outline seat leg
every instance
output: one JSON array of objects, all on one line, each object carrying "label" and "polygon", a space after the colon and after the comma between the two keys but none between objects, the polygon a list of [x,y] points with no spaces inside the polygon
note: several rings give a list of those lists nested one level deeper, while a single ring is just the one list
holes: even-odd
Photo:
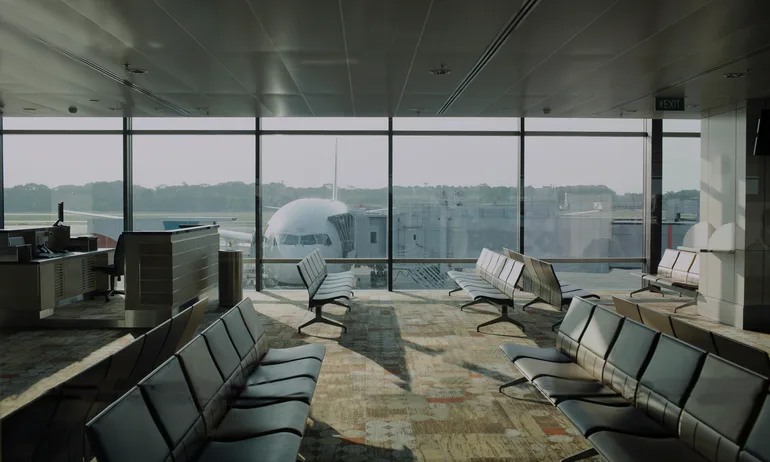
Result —
[{"label": "seat leg", "polygon": [[499,386],[498,391],[501,393],[503,389],[517,385],[522,383],[526,383],[527,381],[526,377],[522,377],[520,378],[506,383]]},{"label": "seat leg", "polygon": [[529,306],[539,302],[543,300],[538,297],[535,297],[534,299],[528,302],[522,306],[522,310],[525,311],[528,306],[529,308]]},{"label": "seat leg", "polygon": [[598,453],[595,448],[590,448],[570,456],[561,460],[561,462],[575,462],[581,460],[598,455]]},{"label": "seat leg", "polygon": [[457,289],[450,290],[448,294],[450,297],[452,293],[457,292],[463,290],[460,288],[455,288]]},{"label": "seat leg", "polygon": [[479,304],[487,303],[486,300],[475,300],[471,302],[469,302],[461,306],[460,308],[461,312],[464,308],[472,306]]},{"label": "seat leg", "polygon": [[679,309],[684,308],[689,306],[693,306],[697,304],[697,299],[694,299],[678,306],[673,309],[673,312],[676,313]]},{"label": "seat leg", "polygon": [[316,317],[298,327],[298,333],[301,333],[302,329],[313,324],[318,323],[323,323],[342,328],[343,332],[347,332],[347,328],[342,324],[323,317],[322,316],[322,307],[320,306],[315,307],[315,311]]},{"label": "seat leg", "polygon": [[501,308],[501,316],[498,317],[491,320],[478,325],[477,328],[477,332],[480,332],[480,328],[483,327],[502,322],[507,322],[515,325],[523,331],[525,331],[524,325],[508,316],[508,306],[504,304]]},{"label": "seat leg", "polygon": [[655,287],[656,286],[649,285],[647,286],[642,288],[631,292],[628,297],[632,297],[635,294],[647,291],[654,292],[656,292]]}]

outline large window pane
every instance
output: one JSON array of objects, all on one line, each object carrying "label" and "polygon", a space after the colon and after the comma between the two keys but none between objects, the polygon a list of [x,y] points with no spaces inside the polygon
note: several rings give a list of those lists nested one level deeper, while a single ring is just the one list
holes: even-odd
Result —
[{"label": "large window pane", "polygon": [[[588,258],[606,258],[641,257],[643,238],[643,138],[531,137],[526,139],[525,152],[526,184],[525,197],[524,252],[535,257]],[[596,271],[599,266],[586,265],[585,272]]]},{"label": "large window pane", "polygon": [[4,117],[3,120],[4,129],[9,130],[122,130],[123,126],[122,118],[118,117]]},{"label": "large window pane", "polygon": [[683,244],[684,235],[692,226],[700,221],[700,178],[701,140],[697,138],[663,138],[663,202],[662,217],[663,221],[661,245],[662,249],[675,248]]},{"label": "large window pane", "polygon": [[[65,205],[65,224],[71,226],[71,236],[91,234],[98,235],[100,247],[114,247],[117,237],[123,228],[122,209],[122,135],[4,135],[5,223],[7,228],[49,226],[57,220],[57,204],[63,201]],[[100,227],[95,224],[102,221],[107,225]]]},{"label": "large window pane", "polygon": [[[386,244],[388,161],[387,136],[302,136],[268,135],[261,139],[263,196],[264,258],[302,258],[318,248],[325,258],[385,258],[387,254]],[[302,283],[295,265],[265,263],[264,288],[300,287]],[[360,266],[335,264],[330,265],[331,272],[351,269],[359,275],[359,283],[367,287],[385,287],[387,280],[382,277],[386,264]]]},{"label": "large window pane", "polygon": [[341,117],[337,118],[333,117],[271,117],[269,118],[261,118],[260,122],[262,130],[291,130],[295,131],[306,130],[388,130],[388,118],[361,117],[349,118]]},{"label": "large window pane", "polygon": [[[138,135],[133,137],[134,169],[134,230],[176,229],[182,225],[219,223],[221,247],[243,250],[245,258],[255,258],[254,245],[256,220],[255,209],[255,135]],[[247,263],[244,271],[246,288],[254,288],[256,264]]]},{"label": "large window pane", "polygon": [[663,119],[663,132],[682,132],[701,133],[701,119]]},{"label": "large window pane", "polygon": [[527,118],[525,122],[525,131],[573,131],[578,132],[583,131],[616,132],[644,132],[644,119],[632,119],[624,118],[608,119],[586,118]]},{"label": "large window pane", "polygon": [[517,131],[519,128],[519,118],[493,118],[471,117],[402,117],[393,119],[394,130],[414,130],[455,131]]},{"label": "large window pane", "polygon": [[[460,258],[477,258],[484,246],[501,252],[503,247],[517,248],[517,220],[518,208],[516,183],[518,178],[517,160],[518,138],[511,136],[399,136],[394,138],[393,169],[393,233],[394,257],[431,259]],[[398,265],[400,277],[394,280],[394,288],[413,288],[414,281],[422,281],[422,288],[433,288],[450,267],[445,263]]]},{"label": "large window pane", "polygon": [[256,130],[255,118],[251,117],[197,117],[193,118],[181,117],[141,117],[132,119],[132,129],[137,130],[246,130]]}]

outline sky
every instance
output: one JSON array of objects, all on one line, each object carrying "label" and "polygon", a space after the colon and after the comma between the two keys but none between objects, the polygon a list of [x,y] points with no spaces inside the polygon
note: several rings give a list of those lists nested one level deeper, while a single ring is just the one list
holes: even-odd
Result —
[{"label": "sky", "polygon": [[[338,185],[343,188],[387,188],[387,137],[367,135],[345,136],[264,135],[261,141],[263,183],[280,182],[292,187],[311,187],[333,182],[334,173],[334,152],[338,157]],[[520,140],[509,136],[424,136],[400,135],[394,137],[394,185],[403,186],[441,185],[462,186],[485,184],[492,186],[515,186],[518,176],[516,156]],[[229,181],[253,182],[255,173],[255,137],[248,135],[134,135],[134,183],[146,187],[183,184],[213,184]],[[603,184],[620,193],[642,193],[642,166],[643,138],[549,137],[527,136],[525,150],[526,181],[528,186]],[[4,175],[6,188],[30,182],[51,186],[122,180],[122,140],[120,135],[4,135]],[[699,188],[699,176],[700,140],[696,138],[666,138],[664,142],[664,191]],[[421,117],[394,120],[394,130],[518,130],[518,119],[444,119]],[[526,119],[526,130],[580,131],[643,131],[643,121],[635,119]],[[310,129],[387,130],[387,119],[334,119],[285,118],[261,120],[264,130]],[[5,118],[5,129],[122,129],[121,119],[79,118]],[[134,130],[197,128],[202,129],[253,129],[253,119],[181,118],[134,119]],[[664,121],[664,131],[699,131],[699,121]]]}]

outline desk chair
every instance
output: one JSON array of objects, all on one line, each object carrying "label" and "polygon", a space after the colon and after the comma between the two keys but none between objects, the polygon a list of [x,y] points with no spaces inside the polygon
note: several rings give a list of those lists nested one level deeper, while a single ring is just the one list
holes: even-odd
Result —
[{"label": "desk chair", "polygon": [[107,274],[110,278],[110,289],[106,292],[105,301],[109,301],[114,295],[126,293],[124,291],[116,289],[116,281],[120,279],[125,273],[125,252],[123,238],[123,234],[121,234],[117,242],[114,254],[114,260],[112,265],[93,267],[93,270],[102,273]]}]

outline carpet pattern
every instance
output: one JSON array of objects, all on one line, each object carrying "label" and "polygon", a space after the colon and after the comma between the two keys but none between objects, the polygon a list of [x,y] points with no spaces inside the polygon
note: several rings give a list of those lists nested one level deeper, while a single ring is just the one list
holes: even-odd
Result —
[{"label": "carpet pattern", "polygon": [[461,296],[447,297],[436,292],[393,294],[367,293],[354,299],[351,313],[336,307],[326,310],[327,316],[349,326],[346,335],[334,327],[319,324],[306,328],[306,334],[297,334],[294,328],[313,316],[303,308],[302,298],[288,299],[285,291],[279,295],[267,293],[254,298],[256,309],[262,315],[273,346],[291,346],[312,342],[325,344],[327,352],[313,401],[311,418],[300,452],[308,460],[370,461],[385,460],[489,461],[494,460],[540,461],[557,460],[590,447],[588,443],[556,408],[547,403],[529,384],[510,388],[503,394],[496,392],[499,384],[518,378],[518,373],[498,348],[501,343],[553,344],[554,338],[549,326],[562,316],[551,309],[534,307],[530,315],[517,309],[513,316],[527,327],[526,335],[511,324],[500,324],[476,333],[475,326],[495,316],[497,310],[484,306],[462,312],[458,308],[466,299]]}]

